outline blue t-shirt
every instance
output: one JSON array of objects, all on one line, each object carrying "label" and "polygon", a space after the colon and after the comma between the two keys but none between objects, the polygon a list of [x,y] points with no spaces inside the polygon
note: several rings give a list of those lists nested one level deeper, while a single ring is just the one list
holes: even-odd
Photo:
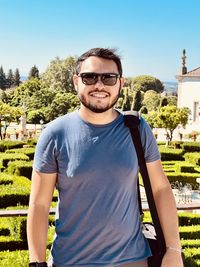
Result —
[{"label": "blue t-shirt", "polygon": [[[51,122],[43,131],[39,139],[36,150],[34,162],[34,169],[44,173],[57,173],[57,187],[59,194],[58,203],[55,221],[56,232],[51,251],[52,262],[58,267],[77,266],[92,267],[97,266],[102,267],[115,266],[131,262],[143,260],[151,255],[150,249],[147,242],[142,233],[138,206],[137,189],[138,162],[136,153],[129,130],[124,124],[124,119],[121,113],[113,122],[103,125],[96,125],[83,121],[79,115],[78,111],[74,111]],[[146,162],[152,162],[160,158],[156,142],[149,126],[142,118],[140,128]]]}]

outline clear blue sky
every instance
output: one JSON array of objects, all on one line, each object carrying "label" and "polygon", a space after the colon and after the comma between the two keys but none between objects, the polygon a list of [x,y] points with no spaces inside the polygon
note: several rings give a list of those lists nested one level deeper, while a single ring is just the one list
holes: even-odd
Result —
[{"label": "clear blue sky", "polygon": [[0,0],[0,65],[2,65],[6,74],[10,67],[13,71],[18,67],[21,75],[27,75],[33,65],[36,65],[39,69],[40,73],[44,72],[51,60],[58,56],[62,59],[70,56],[79,55],[93,47],[113,47],[118,48],[121,56],[124,69],[124,75],[132,77],[145,74],[154,76],[162,80],[173,80],[175,75],[179,72],[181,64],[182,50],[186,48],[188,70],[200,67],[200,0],[104,0]]}]

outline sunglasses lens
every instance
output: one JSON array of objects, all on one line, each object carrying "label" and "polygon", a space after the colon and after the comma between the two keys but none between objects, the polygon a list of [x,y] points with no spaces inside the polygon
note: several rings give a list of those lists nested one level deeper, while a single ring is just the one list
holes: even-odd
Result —
[{"label": "sunglasses lens", "polygon": [[114,74],[103,74],[101,79],[105,86],[106,85],[111,86],[116,84],[118,75]]},{"label": "sunglasses lens", "polygon": [[94,73],[84,73],[80,76],[82,77],[82,82],[87,85],[92,85],[96,83],[98,79],[98,75]]},{"label": "sunglasses lens", "polygon": [[81,73],[80,76],[82,78],[82,82],[87,85],[93,85],[97,83],[99,77],[101,78],[101,82],[105,85],[111,86],[115,85],[119,76],[119,74],[109,73],[104,73],[100,74],[96,73],[91,73],[87,72],[89,73]]}]

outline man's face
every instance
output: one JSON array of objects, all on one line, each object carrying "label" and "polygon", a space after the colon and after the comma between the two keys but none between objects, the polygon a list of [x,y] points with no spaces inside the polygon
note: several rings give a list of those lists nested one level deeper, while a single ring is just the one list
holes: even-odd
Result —
[{"label": "man's face", "polygon": [[[81,76],[74,75],[73,78],[74,84],[78,94],[78,96],[83,106],[93,112],[97,113],[101,113],[106,111],[112,108],[118,99],[121,87],[122,87],[125,79],[118,77],[115,85],[106,85],[102,82],[99,76],[96,83],[91,85],[83,84]],[[92,56],[83,61],[81,66],[80,73],[95,73],[99,74],[104,73],[110,73],[119,74],[116,63],[112,60],[109,60],[93,56]]]}]

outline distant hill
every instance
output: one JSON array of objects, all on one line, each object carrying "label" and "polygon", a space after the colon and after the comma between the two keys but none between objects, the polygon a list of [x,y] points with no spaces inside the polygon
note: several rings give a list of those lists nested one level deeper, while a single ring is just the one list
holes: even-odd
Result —
[{"label": "distant hill", "polygon": [[174,81],[162,81],[162,82],[164,86],[164,91],[170,94],[177,94],[178,86],[178,82]]}]

